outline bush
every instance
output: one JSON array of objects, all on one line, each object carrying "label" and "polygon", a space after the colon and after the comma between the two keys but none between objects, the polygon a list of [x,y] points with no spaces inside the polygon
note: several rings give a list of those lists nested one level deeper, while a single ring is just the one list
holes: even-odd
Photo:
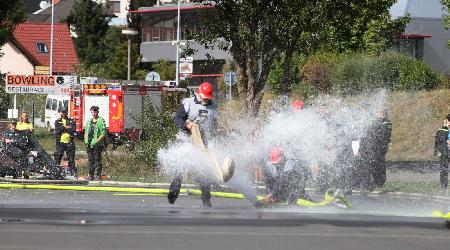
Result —
[{"label": "bush", "polygon": [[355,94],[362,91],[380,88],[385,88],[389,90],[410,90],[414,91],[423,90],[429,90],[444,84],[443,76],[434,72],[428,65],[421,61],[415,59],[406,55],[395,53],[385,53],[377,57],[372,57],[359,53],[347,55],[337,62],[331,69],[330,76],[333,90],[338,93],[347,94]]},{"label": "bush", "polygon": [[367,58],[361,54],[351,54],[336,62],[336,63],[332,69],[330,75],[332,86],[333,91],[338,93],[345,94],[355,94],[361,91],[370,85],[368,81],[368,76],[369,72],[370,62]]},{"label": "bush", "polygon": [[299,78],[301,82],[299,84],[293,85],[292,90],[297,93],[301,93],[305,98],[313,96],[319,93],[329,93],[332,88],[332,84],[330,76],[331,69],[336,63],[344,55],[333,52],[320,51],[312,55],[306,59],[302,58],[299,62],[298,66],[299,70]]},{"label": "bush", "polygon": [[149,101],[145,106],[141,117],[135,117],[142,124],[143,136],[142,140],[138,142],[134,151],[136,157],[146,162],[150,168],[154,168],[158,165],[157,156],[158,149],[165,147],[170,141],[174,139],[177,132],[178,131],[172,119],[172,111],[163,111],[162,109],[154,107]]},{"label": "bush", "polygon": [[433,72],[431,68],[428,65],[421,61],[416,60],[412,58],[408,58],[399,64],[399,77],[397,85],[393,86],[395,90],[415,90],[413,91],[422,90],[430,90],[435,88],[439,86],[443,83],[443,77],[437,73]]}]

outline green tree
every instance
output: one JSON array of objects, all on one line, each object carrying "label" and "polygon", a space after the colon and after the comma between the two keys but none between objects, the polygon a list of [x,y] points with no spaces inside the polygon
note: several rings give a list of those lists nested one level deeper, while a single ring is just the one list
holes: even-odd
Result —
[{"label": "green tree", "polygon": [[390,21],[389,17],[389,8],[395,0],[364,1],[344,0],[340,1],[318,0],[245,0],[241,1],[225,0],[215,1],[214,15],[203,14],[203,32],[194,36],[197,41],[206,46],[215,46],[229,51],[237,65],[238,83],[237,85],[242,109],[247,116],[256,116],[258,112],[265,85],[275,57],[283,58],[283,71],[280,88],[282,95],[288,91],[292,68],[292,57],[294,53],[307,54],[323,48],[333,51],[343,51],[363,49],[367,46],[380,46],[385,40],[376,41],[373,35],[366,34],[369,24],[373,26],[370,34],[378,34],[384,39],[389,39],[392,32],[381,29],[396,27],[406,22],[402,19]]},{"label": "green tree", "polygon": [[195,38],[199,43],[208,47],[214,45],[224,50],[228,50],[236,63],[237,73],[237,87],[243,114],[250,117],[256,117],[258,113],[262,98],[264,94],[263,91],[273,61],[278,52],[277,47],[273,46],[272,35],[274,27],[271,22],[273,7],[277,1],[273,0],[246,0],[242,1],[226,0],[215,1],[214,16],[200,11],[200,16],[202,23],[203,32],[195,34]]},{"label": "green tree", "polygon": [[155,71],[159,73],[161,80],[174,80],[176,75],[176,66],[175,64],[170,62],[171,61],[163,60],[159,60],[159,61],[152,65],[152,67]]},{"label": "green tree", "polygon": [[[0,1],[0,49],[8,40],[12,39],[12,35],[15,27],[18,23],[26,21],[26,15],[25,8],[23,0],[12,1],[12,0],[7,1]],[[9,105],[9,99],[8,95],[5,91],[5,74],[0,73],[0,118],[4,118],[7,117],[7,109]],[[2,55],[0,50],[0,59]]]},{"label": "green tree", "polygon": [[74,40],[74,44],[79,58],[82,64],[89,68],[91,65],[104,62],[107,58],[105,51],[105,41],[104,39],[108,30],[108,23],[110,19],[102,14],[102,6],[94,1],[90,0],[78,0],[75,4],[68,19],[69,23],[74,25],[74,30],[77,36]]},{"label": "green tree", "polygon": [[12,38],[12,34],[14,29],[17,24],[26,20],[26,15],[25,8],[23,0],[18,0],[14,1],[10,0],[0,1],[0,47]]},{"label": "green tree", "polygon": [[297,52],[305,55],[323,48],[332,51],[366,50],[373,54],[382,52],[394,35],[402,33],[409,18],[407,17],[394,20],[390,18],[389,9],[395,2],[395,0],[363,1],[346,0],[336,1],[314,0],[278,0],[273,19],[275,27],[274,39],[283,54],[283,74],[280,84],[281,94],[286,94],[288,90],[292,68],[292,55]]},{"label": "green tree", "polygon": [[[444,5],[447,10],[447,14],[445,15],[444,26],[447,30],[448,29],[450,28],[450,0],[441,0],[441,3]],[[448,46],[450,49],[450,39],[448,42]]]}]

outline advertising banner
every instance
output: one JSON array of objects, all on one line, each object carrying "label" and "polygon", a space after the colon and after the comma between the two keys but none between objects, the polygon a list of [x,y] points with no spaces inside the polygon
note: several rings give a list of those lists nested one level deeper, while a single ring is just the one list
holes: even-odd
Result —
[{"label": "advertising banner", "polygon": [[42,94],[65,95],[69,95],[72,85],[77,83],[77,76],[59,76],[37,75],[6,75],[5,87],[6,93],[21,94]]}]

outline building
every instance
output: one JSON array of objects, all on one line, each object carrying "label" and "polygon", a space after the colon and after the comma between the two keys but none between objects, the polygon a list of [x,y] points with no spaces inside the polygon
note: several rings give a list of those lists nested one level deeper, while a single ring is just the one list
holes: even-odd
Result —
[{"label": "building", "polygon": [[[141,7],[139,10],[131,12],[141,15],[141,28],[140,32],[141,38],[140,51],[143,63],[150,63],[162,60],[176,61],[176,47],[174,41],[177,41],[177,1],[165,0],[167,1],[159,0],[160,4],[155,5],[151,7]],[[191,83],[205,81],[215,82],[216,78],[221,76],[222,66],[226,59],[232,58],[229,53],[218,48],[212,49],[206,49],[201,45],[193,40],[188,40],[190,48],[194,49],[193,60],[193,73],[189,75]],[[202,28],[198,19],[197,21],[197,13],[206,14],[214,12],[214,6],[201,6],[192,4],[189,0],[181,1],[180,14],[180,40],[182,40],[182,44],[186,44],[187,34],[192,33],[200,32]],[[215,59],[214,64],[205,65],[210,56]]]},{"label": "building", "polygon": [[[4,54],[0,59],[0,72],[4,73],[21,75],[48,74],[50,63],[50,39],[51,25],[46,23],[32,23],[26,22],[18,25],[15,29],[13,35],[13,39],[5,44],[1,49]],[[63,23],[54,23],[54,30],[53,53],[53,74],[71,74],[75,72],[75,68],[79,63],[67,24]]]},{"label": "building", "polygon": [[[93,1],[102,4],[103,10],[103,15],[111,17],[110,26],[128,26],[127,20],[128,8],[130,0],[91,0]],[[77,0],[53,0],[54,6],[54,22],[66,22]],[[52,10],[51,5],[51,0],[43,1],[38,5],[42,8],[28,15],[28,22],[43,22],[50,23]],[[35,1],[31,0],[27,0],[27,8],[31,9],[36,6]]]},{"label": "building", "polygon": [[450,75],[450,49],[446,46],[450,38],[450,30],[446,30],[443,26],[444,16],[447,12],[439,0],[398,0],[390,9],[391,16],[394,18],[410,15],[411,21],[406,26],[404,34],[398,37],[398,42],[394,49],[411,55],[422,60],[436,70]]}]

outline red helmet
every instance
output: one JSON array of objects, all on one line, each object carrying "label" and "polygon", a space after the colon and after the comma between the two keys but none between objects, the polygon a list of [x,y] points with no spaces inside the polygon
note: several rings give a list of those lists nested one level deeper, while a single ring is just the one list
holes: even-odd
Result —
[{"label": "red helmet", "polygon": [[304,105],[304,102],[300,100],[294,100],[296,101],[292,102],[292,104],[291,104],[294,111],[295,112],[299,112],[303,109]]},{"label": "red helmet", "polygon": [[284,153],[280,148],[274,148],[270,151],[269,158],[269,162],[273,164],[276,164],[281,162],[283,157]]},{"label": "red helmet", "polygon": [[213,91],[213,85],[208,82],[204,82],[199,86],[198,93],[202,98],[208,99],[212,99]]}]

